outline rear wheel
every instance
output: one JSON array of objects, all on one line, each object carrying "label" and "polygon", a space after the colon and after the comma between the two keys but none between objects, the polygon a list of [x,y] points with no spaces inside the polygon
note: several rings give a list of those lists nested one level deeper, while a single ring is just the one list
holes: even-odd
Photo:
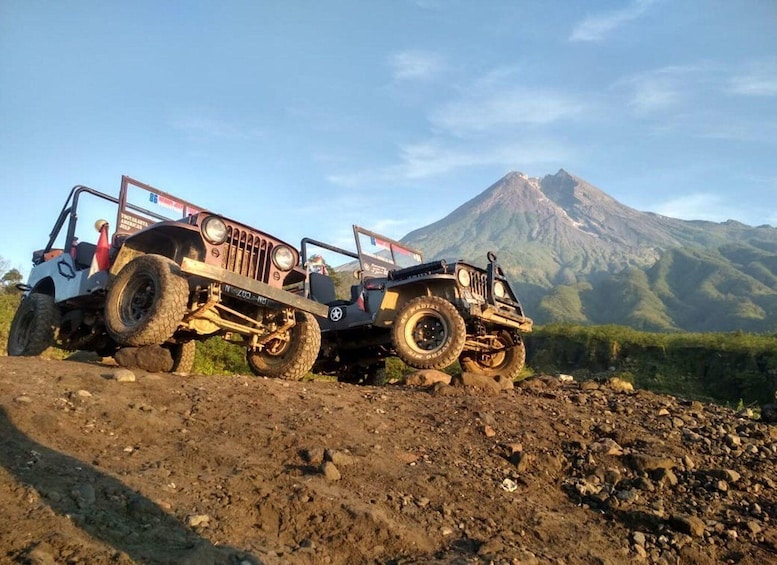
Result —
[{"label": "rear wheel", "polygon": [[174,334],[185,313],[188,300],[188,282],[182,274],[177,264],[164,256],[150,254],[140,256],[129,262],[110,283],[105,303],[105,322],[107,331],[116,342],[125,345],[140,346],[164,343]]},{"label": "rear wheel", "polygon": [[12,356],[36,356],[40,354],[54,343],[55,332],[59,323],[59,312],[52,296],[40,293],[31,293],[21,302],[13,318],[9,333],[7,348],[8,354]]},{"label": "rear wheel", "polygon": [[420,369],[443,369],[453,363],[458,357],[464,346],[466,338],[466,328],[463,318],[452,304],[443,298],[432,296],[422,296],[411,300],[400,310],[394,322],[393,331],[393,342],[398,356],[409,366]]},{"label": "rear wheel", "polygon": [[191,373],[194,364],[196,349],[196,341],[192,340],[174,344],[166,344],[164,347],[170,350],[173,361],[171,372],[184,373]]},{"label": "rear wheel", "polygon": [[347,383],[356,384],[379,386],[386,384],[387,379],[386,372],[386,363],[384,361],[367,365],[343,366],[337,373],[338,381]]},{"label": "rear wheel", "polygon": [[464,371],[470,372],[486,376],[495,377],[500,375],[511,380],[515,380],[525,365],[526,355],[525,345],[519,336],[512,336],[506,329],[494,333],[494,349],[488,352],[464,351],[459,358],[460,363]]},{"label": "rear wheel", "polygon": [[318,323],[311,314],[304,312],[298,312],[296,316],[296,323],[287,333],[287,339],[273,339],[260,350],[247,352],[247,362],[251,370],[255,375],[290,380],[301,380],[311,369],[319,352],[321,341],[321,335]]}]

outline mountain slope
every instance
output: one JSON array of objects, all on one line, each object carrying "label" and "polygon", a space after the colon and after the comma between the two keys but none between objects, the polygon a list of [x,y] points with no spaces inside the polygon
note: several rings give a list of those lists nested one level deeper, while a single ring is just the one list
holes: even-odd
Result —
[{"label": "mountain slope", "polygon": [[568,321],[595,323],[618,323],[651,330],[713,330],[748,329],[767,332],[777,329],[777,309],[773,306],[777,297],[777,229],[767,226],[751,227],[732,220],[723,223],[679,220],[648,212],[640,212],[622,204],[594,186],[562,170],[539,180],[514,171],[444,218],[408,234],[402,240],[423,250],[428,258],[463,258],[483,264],[485,250],[494,250],[521,293],[526,308],[539,322]]}]

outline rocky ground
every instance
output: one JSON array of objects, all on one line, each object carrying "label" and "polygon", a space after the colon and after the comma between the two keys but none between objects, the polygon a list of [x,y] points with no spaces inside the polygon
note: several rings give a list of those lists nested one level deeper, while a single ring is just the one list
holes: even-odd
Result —
[{"label": "rocky ground", "polygon": [[622,383],[577,382],[557,377],[534,377],[515,386],[487,387],[466,380],[447,385],[364,387],[327,382],[287,382],[243,376],[203,377],[133,372],[103,363],[0,357],[0,563],[126,564],[484,563],[777,563],[777,428],[723,408],[630,389]]}]

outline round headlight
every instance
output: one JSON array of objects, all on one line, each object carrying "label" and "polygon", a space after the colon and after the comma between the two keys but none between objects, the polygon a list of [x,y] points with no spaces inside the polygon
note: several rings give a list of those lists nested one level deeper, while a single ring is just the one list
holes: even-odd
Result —
[{"label": "round headlight", "polygon": [[506,287],[502,281],[498,280],[494,282],[494,294],[496,297],[501,299],[506,297],[507,293]]},{"label": "round headlight", "polygon": [[293,251],[289,247],[281,245],[274,248],[272,255],[272,260],[277,268],[283,271],[287,271],[292,269],[295,263],[295,256]]},{"label": "round headlight", "polygon": [[471,277],[469,271],[465,269],[460,269],[457,273],[457,279],[459,283],[464,287],[469,287],[471,282]]},{"label": "round headlight", "polygon": [[227,227],[225,223],[221,218],[214,216],[210,216],[204,220],[201,230],[204,236],[210,243],[217,245],[224,243],[227,237]]}]

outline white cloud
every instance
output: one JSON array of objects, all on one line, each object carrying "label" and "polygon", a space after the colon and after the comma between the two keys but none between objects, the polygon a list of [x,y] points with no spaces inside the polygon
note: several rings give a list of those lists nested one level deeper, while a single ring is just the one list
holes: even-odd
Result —
[{"label": "white cloud", "polygon": [[678,106],[695,95],[699,91],[699,87],[707,87],[708,83],[714,80],[713,76],[715,69],[705,64],[687,65],[669,66],[640,73],[621,79],[612,86],[616,89],[626,89],[628,96],[628,106],[636,113],[640,115],[665,111],[670,108]]},{"label": "white cloud", "polygon": [[399,163],[392,166],[328,176],[328,181],[338,185],[352,187],[382,183],[399,183],[449,174],[464,168],[496,165],[506,169],[526,168],[532,165],[565,162],[570,158],[570,151],[565,147],[549,141],[534,138],[524,143],[511,143],[468,146],[457,146],[449,145],[442,141],[433,141],[402,146],[399,152]]},{"label": "white cloud", "polygon": [[546,124],[581,114],[585,105],[576,99],[551,91],[514,87],[510,89],[496,89],[477,93],[447,104],[431,115],[430,119],[433,124],[455,134],[482,132],[522,124]]},{"label": "white cloud", "polygon": [[393,54],[389,59],[389,64],[392,69],[392,75],[395,80],[425,79],[433,76],[440,72],[444,67],[444,63],[442,59],[439,55],[433,53],[421,51],[404,51]]},{"label": "white cloud", "polygon": [[705,220],[717,222],[721,222],[731,217],[732,211],[730,207],[725,205],[721,198],[717,195],[705,193],[694,193],[669,200],[659,204],[654,207],[655,212],[662,215],[685,220]]},{"label": "white cloud", "polygon": [[777,96],[777,64],[760,63],[755,65],[748,71],[731,78],[730,83],[730,91],[735,94],[750,96]]},{"label": "white cloud", "polygon": [[570,41],[601,41],[605,35],[611,32],[625,24],[638,18],[643,15],[648,8],[656,1],[654,0],[636,0],[625,8],[588,17],[584,19],[575,26],[569,38]]}]

